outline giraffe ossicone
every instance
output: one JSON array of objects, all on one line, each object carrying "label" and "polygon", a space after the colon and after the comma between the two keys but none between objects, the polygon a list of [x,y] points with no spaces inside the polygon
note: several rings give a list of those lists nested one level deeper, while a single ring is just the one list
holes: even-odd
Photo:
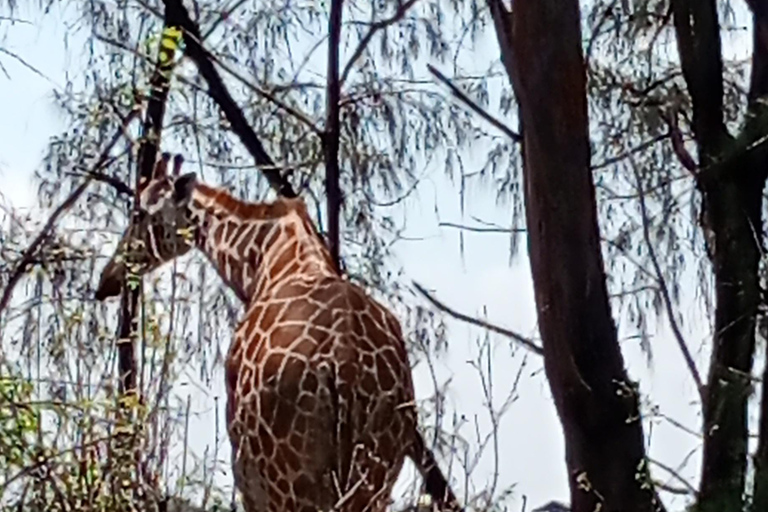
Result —
[{"label": "giraffe ossicone", "polygon": [[412,377],[399,323],[389,310],[339,274],[301,199],[280,198],[271,203],[251,203],[236,198],[223,189],[201,183],[194,173],[181,174],[182,158],[177,154],[169,174],[170,155],[166,153],[158,160],[151,179],[138,191],[138,214],[133,217],[115,253],[103,271],[95,295],[99,301],[120,294],[129,272],[142,275],[195,248],[201,250],[244,304],[246,313],[236,330],[225,361],[227,397],[227,427],[232,447],[233,474],[247,512],[385,511],[405,458],[411,458],[424,478],[426,490],[441,510],[460,510],[457,500],[418,431]]}]

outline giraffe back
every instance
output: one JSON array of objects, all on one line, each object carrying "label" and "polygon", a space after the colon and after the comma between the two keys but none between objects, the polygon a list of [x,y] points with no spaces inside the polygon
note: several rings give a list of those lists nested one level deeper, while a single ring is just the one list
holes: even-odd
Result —
[{"label": "giraffe back", "polygon": [[384,511],[417,427],[410,372],[397,320],[356,286],[339,278],[295,279],[280,287],[269,297],[252,304],[237,332],[227,359],[228,418],[233,445],[236,480],[252,510],[285,511],[335,509],[345,511]]}]

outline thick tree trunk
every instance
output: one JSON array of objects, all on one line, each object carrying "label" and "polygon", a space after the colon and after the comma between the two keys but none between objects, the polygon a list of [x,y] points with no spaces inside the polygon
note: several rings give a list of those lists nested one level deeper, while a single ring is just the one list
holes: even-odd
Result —
[{"label": "thick tree trunk", "polygon": [[[764,144],[753,144],[765,131],[761,101],[767,89],[765,31],[756,23],[752,77],[750,86],[748,116],[744,131],[736,140],[726,130],[723,115],[723,85],[720,31],[715,0],[673,0],[674,22],[683,73],[693,106],[693,130],[702,167],[696,181],[702,196],[704,228],[712,233],[713,246],[709,247],[715,280],[716,305],[713,347],[705,396],[703,457],[698,510],[705,512],[742,511],[744,507],[748,450],[748,400],[752,390],[751,381],[755,344],[756,317],[761,296],[758,272],[762,249],[762,205],[767,163]],[[765,0],[753,0],[751,5],[762,11]]]},{"label": "thick tree trunk", "polygon": [[506,68],[509,72],[519,105],[523,131],[524,180],[529,249],[546,372],[565,435],[567,465],[571,478],[571,507],[574,512],[647,512],[663,509],[648,479],[636,389],[626,374],[607,295],[597,219],[595,193],[590,168],[585,68],[581,48],[580,16],[578,0],[515,0],[513,13],[506,10],[500,0],[489,0]]}]

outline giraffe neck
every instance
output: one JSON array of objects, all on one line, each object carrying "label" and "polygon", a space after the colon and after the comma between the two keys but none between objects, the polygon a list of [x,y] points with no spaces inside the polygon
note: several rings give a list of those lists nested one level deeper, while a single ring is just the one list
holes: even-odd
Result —
[{"label": "giraffe neck", "polygon": [[308,278],[339,275],[323,242],[314,227],[301,200],[280,198],[273,203],[250,203],[237,199],[223,189],[198,184],[193,192],[190,207],[191,215],[197,228],[195,239],[197,247],[202,250],[217,269],[221,277],[233,290],[243,302],[248,303],[259,297],[263,297],[280,284],[299,276]]}]

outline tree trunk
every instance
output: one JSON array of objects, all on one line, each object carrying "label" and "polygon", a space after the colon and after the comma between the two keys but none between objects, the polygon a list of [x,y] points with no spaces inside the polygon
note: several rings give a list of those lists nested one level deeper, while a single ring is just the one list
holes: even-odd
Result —
[{"label": "tree trunk", "polygon": [[647,472],[636,386],[627,378],[608,299],[597,219],[595,193],[590,168],[585,68],[581,48],[580,16],[578,0],[515,0],[513,13],[506,10],[500,0],[489,0],[504,63],[510,75],[518,102],[523,133],[524,181],[529,250],[546,372],[565,435],[566,461],[570,475],[571,507],[574,512],[645,512],[663,510]]},{"label": "tree trunk", "polygon": [[[764,123],[768,115],[768,108],[763,104],[768,93],[768,0],[750,0],[750,4],[754,13],[753,51],[752,70],[750,88],[749,123],[746,128],[752,140],[758,140],[768,132]],[[762,380],[762,389],[758,446],[755,456],[755,479],[752,510],[757,511],[768,510],[768,354]],[[768,170],[768,153],[764,148],[754,156],[753,165],[757,184],[753,193],[760,192],[761,198]],[[761,243],[758,248],[761,254],[764,249]],[[761,226],[764,219],[758,217]],[[760,237],[762,241],[762,229],[759,229]],[[755,278],[756,287],[758,282]]]},{"label": "tree trunk", "polygon": [[[693,108],[693,129],[701,166],[696,183],[702,195],[704,228],[712,234],[713,246],[708,249],[713,263],[716,300],[713,347],[705,396],[703,457],[698,510],[708,512],[742,511],[744,507],[748,448],[748,400],[752,390],[751,376],[754,358],[756,318],[760,301],[759,266],[762,249],[762,193],[766,178],[766,150],[764,144],[754,144],[765,131],[762,101],[768,87],[764,29],[755,23],[755,40],[747,120],[741,137],[733,138],[726,129],[723,113],[723,72],[716,0],[673,0],[674,24],[683,72]],[[764,10],[765,0],[750,1],[754,9]]]}]

